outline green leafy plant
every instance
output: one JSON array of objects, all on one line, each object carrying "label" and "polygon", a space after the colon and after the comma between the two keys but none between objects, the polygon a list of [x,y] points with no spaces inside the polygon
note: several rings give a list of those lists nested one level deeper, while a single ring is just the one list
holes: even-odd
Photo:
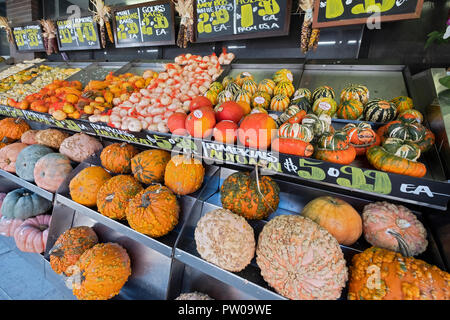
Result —
[{"label": "green leafy plant", "polygon": [[450,38],[444,39],[444,37],[445,31],[440,32],[438,31],[433,31],[427,35],[428,37],[424,48],[426,49],[432,45],[434,43],[441,44],[445,43],[449,43],[449,40]]}]

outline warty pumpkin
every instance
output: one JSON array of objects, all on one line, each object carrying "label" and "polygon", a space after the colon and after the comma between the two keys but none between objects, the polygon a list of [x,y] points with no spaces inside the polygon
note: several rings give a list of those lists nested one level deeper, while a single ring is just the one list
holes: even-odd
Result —
[{"label": "warty pumpkin", "polygon": [[40,130],[29,130],[25,132],[24,132],[21,137],[21,142],[29,145],[36,144],[37,144],[36,137],[36,136],[39,131]]},{"label": "warty pumpkin", "polygon": [[242,216],[248,219],[264,219],[277,210],[279,202],[279,196],[280,190],[278,184],[268,176],[263,176],[259,177],[259,188],[256,179],[252,178],[249,172],[235,172],[226,178],[223,183],[220,190],[221,201],[223,208],[231,210],[234,213]]},{"label": "warty pumpkin", "polygon": [[0,136],[9,138],[14,140],[18,140],[21,139],[22,134],[31,129],[30,128],[30,127],[24,119],[20,118],[5,118],[1,120],[0,121]]},{"label": "warty pumpkin", "polygon": [[49,153],[38,160],[35,165],[34,170],[34,180],[36,185],[48,191],[52,192],[56,192],[61,183],[62,183],[71,172],[72,168],[70,160],[66,156],[59,153]]},{"label": "warty pumpkin", "polygon": [[358,240],[362,233],[362,220],[359,214],[350,204],[343,200],[335,197],[327,196],[323,196],[314,199],[308,203],[302,210],[301,215],[310,219],[317,223],[328,231],[340,244],[347,245],[351,245]]},{"label": "warty pumpkin", "polygon": [[429,264],[421,260],[410,257],[405,257],[400,254],[393,251],[375,247],[371,247],[363,252],[354,256],[350,268],[348,299],[353,300],[450,300],[450,274],[441,270],[437,267]]},{"label": "warty pumpkin", "polygon": [[44,129],[46,130],[41,130],[36,134],[35,138],[37,143],[43,145],[56,149],[59,149],[61,144],[65,139],[69,137],[69,136],[70,135],[65,132],[55,129]]},{"label": "warty pumpkin", "polygon": [[171,231],[177,225],[179,216],[180,208],[175,194],[168,188],[159,184],[153,184],[140,192],[133,198],[130,200],[126,210],[126,218],[131,228],[137,231],[150,236],[151,237],[160,237],[165,235]]},{"label": "warty pumpkin", "polygon": [[264,280],[280,294],[290,299],[299,300],[330,300],[339,298],[347,280],[347,267],[342,251],[336,239],[326,230],[311,220],[297,215],[280,215],[270,220],[264,227],[259,236],[256,252],[256,260]]},{"label": "warty pumpkin", "polygon": [[109,243],[100,243],[85,251],[80,257],[77,263],[77,272],[72,275],[68,280],[72,282],[73,294],[80,300],[105,300],[110,299],[118,294],[128,279],[131,274],[130,258],[127,252],[123,247],[116,243]]},{"label": "warty pumpkin", "polygon": [[51,269],[59,274],[63,273],[67,276],[71,275],[73,271],[71,267],[75,265],[83,253],[98,243],[98,238],[96,233],[91,227],[85,226],[77,226],[79,227],[74,227],[67,230],[59,236],[53,247],[49,251]]},{"label": "warty pumpkin", "polygon": [[131,159],[139,152],[133,145],[125,143],[113,143],[103,149],[100,155],[101,162],[103,167],[110,171],[114,173],[118,173],[122,174],[131,173]]},{"label": "warty pumpkin", "polygon": [[0,149],[0,169],[10,172],[15,173],[16,171],[16,166],[15,168],[16,160],[18,155],[22,150],[28,146],[27,144],[18,142],[17,143],[13,143],[6,146]]},{"label": "warty pumpkin", "polygon": [[82,170],[70,181],[69,186],[70,193],[72,200],[78,203],[82,204],[86,206],[95,206],[97,202],[97,194],[100,188],[105,182],[111,178],[111,176],[106,170],[101,167],[97,166],[90,166]]},{"label": "warty pumpkin", "polygon": [[87,159],[87,158],[103,148],[103,145],[95,138],[91,136],[81,132],[73,135],[63,140],[60,146],[59,151],[70,159],[77,162],[81,162]]},{"label": "warty pumpkin", "polygon": [[131,169],[134,176],[138,181],[145,184],[149,184],[153,182],[163,182],[164,178],[164,174],[166,169],[167,164],[170,160],[170,153],[166,151],[162,150],[152,149],[141,152],[135,156],[131,160]]},{"label": "warty pumpkin", "polygon": [[51,221],[51,215],[41,215],[26,219],[14,232],[14,237],[17,248],[22,251],[25,252],[41,253],[45,251],[48,235],[48,229],[50,225]]},{"label": "warty pumpkin", "polygon": [[132,176],[126,175],[117,175],[105,182],[100,188],[97,194],[97,209],[101,214],[113,219],[126,219],[126,208],[130,200],[138,193],[144,189],[139,182]]},{"label": "warty pumpkin", "polygon": [[200,189],[204,179],[205,171],[201,161],[197,159],[188,157],[184,155],[177,155],[172,157],[167,164],[164,176],[164,184],[173,191],[176,195],[184,195],[192,193]]}]

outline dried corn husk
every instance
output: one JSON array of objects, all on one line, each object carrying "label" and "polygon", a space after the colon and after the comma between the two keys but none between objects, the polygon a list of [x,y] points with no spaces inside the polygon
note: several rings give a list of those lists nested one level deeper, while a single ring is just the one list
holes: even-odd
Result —
[{"label": "dried corn husk", "polygon": [[106,46],[106,33],[108,34],[108,38],[111,43],[114,43],[114,40],[109,20],[111,16],[111,8],[105,5],[103,0],[90,0],[91,4],[95,7],[95,11],[89,10],[94,13],[93,20],[98,23],[100,27],[100,34],[101,44],[104,49]]},{"label": "dried corn husk", "polygon": [[39,20],[44,32],[43,33],[43,41],[44,45],[47,55],[51,55],[53,53],[58,53],[58,47],[56,37],[56,28],[53,22],[49,19],[41,19],[43,20]]},{"label": "dried corn husk", "polygon": [[193,20],[193,0],[179,0],[174,2],[176,10],[181,17],[180,29],[178,34],[177,43],[178,47],[186,48],[188,43],[194,41]]},{"label": "dried corn husk", "polygon": [[14,39],[12,34],[12,30],[7,19],[7,18],[0,16],[0,28],[5,29],[7,34],[7,38],[9,43],[14,44]]},{"label": "dried corn husk", "polygon": [[310,38],[308,47],[308,51],[312,49],[315,51],[317,48],[318,43],[320,34],[320,29],[315,28],[315,29],[312,30]]}]

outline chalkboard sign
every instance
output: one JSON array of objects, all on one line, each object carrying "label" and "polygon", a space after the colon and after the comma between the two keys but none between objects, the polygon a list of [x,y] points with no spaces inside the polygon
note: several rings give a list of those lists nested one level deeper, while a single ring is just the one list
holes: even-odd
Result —
[{"label": "chalkboard sign", "polygon": [[123,7],[113,9],[113,23],[115,42],[116,48],[127,47],[150,46],[169,44],[175,44],[175,35],[174,4],[169,0],[162,1],[154,1],[146,3]]},{"label": "chalkboard sign", "polygon": [[202,42],[256,38],[287,35],[289,32],[289,28],[292,0],[195,0],[195,5],[194,22],[196,29],[196,42]]},{"label": "chalkboard sign", "polygon": [[97,23],[94,21],[92,16],[88,16],[75,19],[58,20],[56,23],[58,34],[58,45],[60,51],[75,50],[79,50],[100,49],[99,32]]},{"label": "chalkboard sign", "polygon": [[17,47],[17,51],[46,51],[43,42],[42,31],[41,27],[39,23],[35,23],[33,24],[29,24],[21,26],[16,26],[12,28],[15,42]]},{"label": "chalkboard sign", "polygon": [[377,22],[420,18],[420,16],[423,4],[423,0],[359,0],[320,0],[315,2],[314,12],[313,27],[317,28],[356,24],[373,24]]}]

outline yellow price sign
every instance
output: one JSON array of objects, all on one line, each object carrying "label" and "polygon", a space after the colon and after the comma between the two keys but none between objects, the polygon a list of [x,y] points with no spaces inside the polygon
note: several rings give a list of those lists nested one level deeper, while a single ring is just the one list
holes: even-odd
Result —
[{"label": "yellow price sign", "polygon": [[[274,15],[280,13],[280,7],[276,0],[263,0],[258,2],[258,7],[261,7],[257,11],[258,15],[262,17],[268,15]],[[254,23],[254,11],[253,7],[251,3],[247,4],[241,5],[241,26],[245,28],[252,26]]]},{"label": "yellow price sign", "polygon": [[14,30],[14,33],[17,46],[23,46],[25,45],[25,41],[23,35],[24,35],[24,31],[22,30]]},{"label": "yellow price sign", "polygon": [[60,33],[59,31],[60,37],[60,42],[65,44],[70,43],[72,43],[72,36],[70,30],[71,29],[60,29]]}]

